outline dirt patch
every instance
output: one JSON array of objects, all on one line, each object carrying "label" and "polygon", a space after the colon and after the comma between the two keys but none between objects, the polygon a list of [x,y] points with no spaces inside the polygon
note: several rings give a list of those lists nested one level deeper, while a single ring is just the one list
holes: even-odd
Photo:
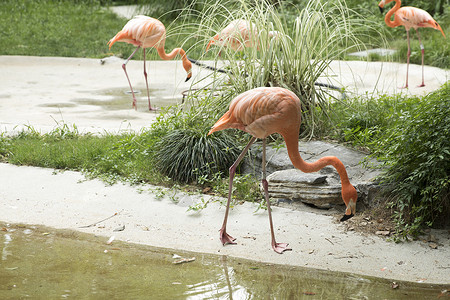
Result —
[{"label": "dirt patch", "polygon": [[380,205],[378,208],[368,209],[357,214],[352,218],[342,223],[346,231],[355,231],[367,235],[377,235],[386,237],[390,237],[394,233],[395,229],[395,223],[393,222],[391,213],[388,209],[384,208],[384,205]]}]

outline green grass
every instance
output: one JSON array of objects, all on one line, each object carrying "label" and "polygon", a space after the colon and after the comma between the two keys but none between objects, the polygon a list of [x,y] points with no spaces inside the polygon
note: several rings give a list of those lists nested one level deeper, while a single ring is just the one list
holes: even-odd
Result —
[{"label": "green grass", "polygon": [[64,123],[51,132],[42,134],[32,128],[11,136],[4,134],[0,138],[0,160],[19,165],[27,165],[66,170],[81,171],[91,177],[100,177],[111,183],[120,180],[128,181],[132,183],[149,182],[162,185],[166,179],[161,175],[152,172],[154,166],[147,151],[147,141],[148,135],[131,134],[113,135],[106,134],[101,136],[89,134],[80,134],[75,127],[71,128]]},{"label": "green grass", "polygon": [[[230,138],[226,139],[201,137],[205,144],[200,143],[200,148],[208,144],[213,147],[210,155],[227,155],[226,166],[211,167],[205,172],[205,165],[193,157],[193,165],[182,161],[180,164],[184,164],[186,171],[195,173],[195,182],[190,179],[188,183],[184,178],[174,176],[170,179],[167,174],[171,175],[160,168],[161,155],[158,151],[158,141],[163,140],[157,127],[147,131],[117,135],[105,134],[101,135],[83,134],[79,133],[76,127],[65,124],[61,124],[49,133],[41,133],[31,127],[14,135],[0,134],[0,162],[6,162],[18,165],[26,165],[64,170],[70,170],[83,172],[87,178],[99,178],[110,184],[120,181],[132,184],[151,183],[149,184],[171,187],[181,182],[186,185],[180,187],[190,190],[209,187],[215,195],[226,196],[228,191],[228,181],[223,175],[228,173],[229,163],[236,155],[237,149],[225,144]],[[236,185],[234,189],[234,197],[241,200],[258,201],[262,199],[256,180],[248,175],[241,176],[236,176]],[[211,164],[214,160],[206,157]],[[219,145],[220,149],[213,149]],[[202,169],[196,171],[196,167]],[[171,133],[180,132],[175,130]]]},{"label": "green grass", "polygon": [[[22,0],[3,0],[0,7],[0,28],[2,28],[2,37],[0,41],[0,55],[27,55],[100,58],[111,55],[127,58],[135,48],[125,43],[116,43],[110,52],[106,44],[125,24],[127,20],[119,17],[106,8],[110,5],[117,4],[123,5],[131,1],[83,0],[78,1]],[[203,41],[215,34],[214,30],[207,31],[201,30],[201,21],[204,5],[203,1],[191,1],[187,7],[186,1],[176,0],[155,3],[142,0],[133,2],[145,6],[148,15],[162,19],[168,31],[166,46],[167,51],[179,46],[188,51],[188,55],[194,58],[200,58],[206,45]],[[376,30],[365,29],[365,37],[360,36],[368,48],[385,46],[378,32],[381,31],[387,38],[389,47],[399,50],[393,61],[406,62],[406,34],[404,28],[387,28],[375,2],[371,3],[351,0],[347,0],[348,7],[354,11],[349,15],[357,18],[364,17],[371,24],[378,24]],[[444,39],[438,31],[425,28],[421,32],[426,51],[425,60],[426,64],[444,68],[450,68],[450,54],[449,39]],[[286,31],[293,27],[299,9],[305,8],[305,3],[298,1],[287,1],[275,8],[282,9],[282,15],[285,20]],[[442,15],[434,16],[445,32],[450,36],[450,6],[446,4]],[[420,52],[414,30],[411,30],[413,53],[411,63],[420,64]],[[432,9],[427,1],[416,1],[404,2],[404,5],[414,5],[428,10]],[[159,59],[155,51],[150,51],[149,59]],[[217,22],[221,23],[226,17],[219,15]],[[228,1],[230,10],[235,5]],[[135,59],[142,59],[142,55],[138,54]],[[214,0],[205,1],[210,6]],[[207,58],[213,58],[210,54]]]},{"label": "green grass", "polygon": [[[0,42],[0,55],[54,56],[71,57],[102,58],[110,55],[114,55],[125,58],[132,54],[134,46],[124,43],[116,43],[110,51],[106,43],[125,25],[128,20],[120,17],[107,8],[111,5],[113,1],[87,0],[74,1],[26,0],[3,0],[0,6],[0,26],[2,30]],[[174,25],[172,18],[164,18],[168,34],[166,45],[166,52],[184,43],[183,39],[191,32],[184,33],[173,27],[179,26],[183,27],[185,20],[177,19]],[[148,59],[158,59],[157,51],[151,51]],[[140,51],[135,59],[143,59]]]},{"label": "green grass", "polygon": [[2,37],[0,41],[0,54],[5,55],[65,56],[76,57],[103,57],[107,55],[108,49],[106,45],[109,36],[112,37],[123,22],[111,12],[102,8],[99,1],[58,1],[6,0],[1,3],[0,14],[0,28],[2,28]]}]

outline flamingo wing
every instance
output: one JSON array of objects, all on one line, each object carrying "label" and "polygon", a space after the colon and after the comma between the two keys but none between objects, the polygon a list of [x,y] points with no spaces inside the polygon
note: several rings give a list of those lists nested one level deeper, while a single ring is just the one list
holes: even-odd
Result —
[{"label": "flamingo wing", "polygon": [[416,29],[420,27],[428,27],[433,28],[441,31],[445,38],[445,35],[442,29],[439,25],[432,17],[427,11],[418,8],[406,6],[407,7],[402,7],[395,12],[395,18],[408,30],[412,28]]},{"label": "flamingo wing", "polygon": [[257,35],[256,26],[248,21],[241,19],[231,21],[219,34],[214,37],[213,43],[222,46],[228,47],[236,51],[241,51],[245,47],[252,47],[255,39]]},{"label": "flamingo wing", "polygon": [[292,122],[300,124],[300,101],[296,95],[287,89],[276,87],[262,87],[250,90],[239,95],[231,101],[229,110],[218,120],[209,133],[228,128],[236,128],[245,131],[258,138],[264,138],[273,133],[282,131],[287,128],[292,128]]},{"label": "flamingo wing", "polygon": [[140,46],[144,48],[154,47],[158,46],[159,43],[163,43],[165,38],[165,28],[163,24],[158,20],[150,17],[139,15],[128,21],[121,31],[116,34],[108,43],[110,48],[116,42],[126,42],[132,44],[136,46]]}]

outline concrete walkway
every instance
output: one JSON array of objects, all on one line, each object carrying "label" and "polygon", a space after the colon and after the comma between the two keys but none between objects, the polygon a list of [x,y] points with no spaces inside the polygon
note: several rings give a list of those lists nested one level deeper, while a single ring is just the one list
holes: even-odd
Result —
[{"label": "concrete walkway", "polygon": [[[449,284],[450,272],[450,240],[447,232],[434,232],[438,242],[438,249],[432,249],[426,243],[414,242],[397,244],[372,235],[367,236],[351,231],[346,231],[344,226],[337,222],[338,217],[319,214],[309,211],[301,211],[278,207],[272,208],[277,241],[289,243],[293,250],[280,255],[271,250],[267,211],[257,210],[257,204],[249,203],[237,205],[231,210],[227,230],[236,239],[237,245],[222,246],[219,240],[219,231],[225,210],[224,199],[214,200],[205,195],[188,195],[150,186],[132,187],[120,184],[109,186],[98,180],[85,181],[80,173],[67,171],[62,173],[48,169],[0,164],[0,221],[16,223],[40,224],[57,228],[66,228],[103,236],[106,242],[112,236],[120,240],[160,247],[231,256],[269,263],[292,265],[381,277],[396,280]],[[188,204],[211,200],[206,209],[199,212],[187,212]],[[79,228],[102,220],[115,214],[119,214],[90,228]],[[126,230],[116,232],[112,230],[124,225]]]},{"label": "concrete walkway", "polygon": [[[18,130],[26,126],[31,126],[38,130],[49,131],[59,123],[76,124],[81,131],[92,132],[117,132],[121,130],[140,130],[148,126],[155,120],[157,113],[149,112],[148,108],[142,61],[129,61],[127,68],[134,88],[142,93],[138,95],[138,112],[131,108],[132,98],[130,94],[126,94],[129,90],[125,75],[121,67],[123,60],[113,57],[103,60],[103,64],[97,59],[44,57],[0,56],[0,64],[2,68],[0,75],[0,132]],[[411,89],[398,89],[404,82],[404,65],[394,63],[333,61],[326,73],[334,85],[346,87],[347,95],[359,95],[383,93],[402,93],[406,95],[422,95],[437,89],[450,78],[450,72],[432,67],[426,67],[426,86],[422,88],[415,87],[420,81],[420,66],[412,65],[410,72]],[[158,107],[181,102],[181,92],[188,89],[203,87],[212,80],[199,81],[211,72],[193,65],[193,78],[185,83],[186,74],[179,60],[165,61],[156,60],[148,63],[149,82],[152,103]],[[325,77],[320,80],[326,82]]]}]

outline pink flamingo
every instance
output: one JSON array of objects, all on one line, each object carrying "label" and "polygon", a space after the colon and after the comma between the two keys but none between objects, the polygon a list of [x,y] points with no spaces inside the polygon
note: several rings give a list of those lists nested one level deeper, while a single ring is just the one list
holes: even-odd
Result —
[{"label": "pink flamingo", "polygon": [[244,49],[244,47],[252,47],[256,44],[254,40],[257,35],[256,25],[248,21],[242,19],[238,19],[231,22],[221,32],[214,36],[212,40],[208,44],[205,51],[208,51],[211,45],[215,44],[221,46],[228,47],[236,51],[240,51]]},{"label": "pink flamingo", "polygon": [[266,149],[266,137],[274,133],[278,133],[282,135],[285,141],[290,159],[294,166],[304,172],[316,172],[328,165],[332,165],[337,171],[340,177],[342,189],[341,194],[346,207],[345,214],[340,221],[345,221],[353,216],[356,210],[357,192],[350,182],[345,167],[339,159],[333,156],[323,157],[313,163],[307,163],[300,156],[298,147],[301,116],[300,100],[294,93],[286,89],[278,87],[261,87],[244,92],[233,99],[227,112],[214,124],[209,133],[229,128],[236,128],[244,131],[252,135],[251,140],[230,168],[229,191],[227,204],[223,224],[220,230],[220,239],[223,245],[228,244],[235,244],[235,239],[225,232],[231,198],[233,179],[238,165],[257,137],[263,139],[262,172],[262,184],[264,191],[265,200],[267,204],[271,234],[272,247],[276,253],[282,253],[287,250],[291,250],[286,243],[277,243],[275,239],[266,176]]},{"label": "pink flamingo", "polygon": [[[408,51],[407,54],[407,64],[406,83],[404,88],[408,88],[408,76],[410,57],[411,53],[409,31],[413,27],[416,31],[420,45],[422,58],[422,84],[417,87],[424,87],[424,47],[421,41],[418,29],[420,27],[428,27],[440,30],[445,39],[445,35],[439,24],[431,17],[429,13],[421,9],[413,7],[401,7],[401,1],[399,0],[382,0],[379,4],[380,11],[382,12],[385,5],[393,1],[395,1],[395,6],[385,15],[385,23],[390,27],[404,26],[406,30],[407,34]],[[394,13],[395,13],[393,22],[391,18]]]},{"label": "pink flamingo", "polygon": [[146,81],[149,110],[155,110],[151,105],[150,100],[147,76],[145,60],[146,52],[146,48],[156,48],[161,59],[166,60],[172,60],[178,53],[181,57],[183,66],[187,73],[186,82],[192,77],[192,64],[187,58],[185,51],[181,48],[176,48],[167,55],[164,48],[165,45],[166,33],[165,25],[157,19],[141,15],[139,15],[128,21],[121,31],[118,32],[108,43],[110,49],[115,42],[124,42],[132,44],[138,47],[134,51],[128,58],[122,66],[122,67],[125,72],[132,94],[133,100],[133,107],[137,109],[135,93],[134,92],[126,70],[126,65],[138,50],[139,48],[143,48],[144,56],[144,76]]},{"label": "pink flamingo", "polygon": [[[205,51],[208,51],[211,45],[215,44],[224,47],[228,47],[235,51],[242,51],[246,47],[250,48],[253,47],[258,46],[258,32],[255,24],[246,20],[238,19],[234,20],[228,25],[219,33],[214,36],[208,44]],[[276,37],[279,33],[275,31],[268,31],[268,38]]]}]

